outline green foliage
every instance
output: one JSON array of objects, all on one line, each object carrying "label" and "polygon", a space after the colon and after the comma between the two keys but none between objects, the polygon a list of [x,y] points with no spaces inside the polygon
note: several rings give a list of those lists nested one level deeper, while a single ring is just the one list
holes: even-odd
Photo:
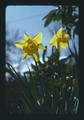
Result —
[{"label": "green foliage", "polygon": [[43,19],[43,20],[46,19],[44,26],[45,27],[47,27],[51,22],[56,20],[59,21],[60,20],[62,16],[62,12],[60,11],[53,10],[49,12],[48,15],[46,15]]},{"label": "green foliage", "polygon": [[44,21],[45,19],[44,27],[46,27],[53,21],[57,21],[62,20],[62,25],[67,27],[68,32],[70,33],[70,32],[73,26],[74,27],[75,27],[73,34],[74,37],[75,34],[79,34],[79,29],[78,31],[79,23],[79,10],[78,12],[79,7],[74,5],[68,6],[70,5],[56,5],[56,9],[53,10],[48,13],[43,19]]},{"label": "green foliage", "polygon": [[40,61],[34,65],[33,64],[31,65],[33,70],[31,71],[28,67],[28,71],[22,76],[14,70],[14,69],[8,62],[6,65],[6,72],[10,73],[11,77],[11,79],[10,80],[6,82],[6,109],[8,113],[37,113],[35,114],[42,113],[47,113],[54,114],[52,113],[59,114],[68,114],[66,113],[76,114],[78,113],[79,91],[78,80],[75,75],[74,65],[69,63],[67,64],[64,63],[70,58],[64,59],[66,60],[59,61],[59,54],[57,54],[57,51],[53,53],[52,54],[48,59],[48,61],[45,60],[46,53],[44,49],[43,57],[44,63],[41,63]]}]

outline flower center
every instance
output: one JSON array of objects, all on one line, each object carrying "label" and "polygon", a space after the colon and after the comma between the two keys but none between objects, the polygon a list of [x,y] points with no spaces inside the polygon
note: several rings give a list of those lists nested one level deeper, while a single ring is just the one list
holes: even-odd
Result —
[{"label": "flower center", "polygon": [[25,47],[24,46],[24,51],[30,54],[32,54],[38,51],[38,47],[37,46],[34,42],[30,40],[31,41],[27,41],[27,43]]}]

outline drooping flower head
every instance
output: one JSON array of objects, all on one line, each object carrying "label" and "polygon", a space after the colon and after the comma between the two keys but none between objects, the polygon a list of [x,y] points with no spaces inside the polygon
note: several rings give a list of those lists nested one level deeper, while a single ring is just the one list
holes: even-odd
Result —
[{"label": "drooping flower head", "polygon": [[16,42],[16,46],[21,49],[23,50],[22,57],[25,59],[31,56],[33,56],[36,61],[40,60],[39,59],[39,55],[38,50],[41,49],[42,49],[42,50],[46,48],[41,44],[42,37],[42,33],[41,32],[39,33],[32,37],[31,38],[28,34],[24,33],[24,40],[20,42]]},{"label": "drooping flower head", "polygon": [[51,45],[56,47],[57,49],[62,48],[68,48],[68,44],[69,36],[67,33],[63,32],[63,28],[61,27],[56,34],[54,31],[54,35],[50,42]]}]

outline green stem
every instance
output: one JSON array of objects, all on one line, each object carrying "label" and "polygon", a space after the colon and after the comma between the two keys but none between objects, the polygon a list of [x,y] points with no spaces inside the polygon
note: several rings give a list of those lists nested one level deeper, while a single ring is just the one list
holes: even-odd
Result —
[{"label": "green stem", "polygon": [[[40,87],[41,87],[42,92],[44,92],[44,89],[43,89],[44,87],[43,87],[43,83],[42,80],[40,78],[39,72],[41,72],[39,70],[38,64],[34,57],[33,58],[35,62],[35,65],[36,65],[36,73],[38,77],[37,78],[38,83],[40,83]],[[42,99],[41,99],[42,100]],[[42,101],[41,102],[42,102]]]}]

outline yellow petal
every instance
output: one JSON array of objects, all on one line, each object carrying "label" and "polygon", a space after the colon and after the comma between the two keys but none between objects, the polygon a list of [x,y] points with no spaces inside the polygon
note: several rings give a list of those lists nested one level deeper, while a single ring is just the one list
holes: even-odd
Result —
[{"label": "yellow petal", "polygon": [[41,32],[37,34],[32,38],[37,44],[41,42],[42,38],[42,33]]},{"label": "yellow petal", "polygon": [[59,35],[61,35],[63,30],[62,27],[58,30],[57,35],[61,36]]},{"label": "yellow petal", "polygon": [[52,46],[55,45],[55,39],[52,39],[50,42],[50,43]]},{"label": "yellow petal", "polygon": [[28,53],[24,52],[23,51],[22,58],[25,59],[27,58],[30,57]]},{"label": "yellow petal", "polygon": [[33,56],[36,61],[40,60],[39,59],[39,56],[38,52],[36,53],[34,53]]},{"label": "yellow petal", "polygon": [[40,43],[38,46],[39,49],[44,50],[45,48],[45,46],[44,46]]},{"label": "yellow petal", "polygon": [[24,33],[24,40],[28,40],[32,38],[28,35],[29,34]]},{"label": "yellow petal", "polygon": [[23,48],[25,45],[26,44],[25,41],[20,41],[22,42],[16,42],[15,45],[19,48],[23,49]]},{"label": "yellow petal", "polygon": [[59,43],[61,48],[68,48],[68,43],[66,42],[61,42]]},{"label": "yellow petal", "polygon": [[59,47],[59,43],[56,42],[55,45],[58,50]]},{"label": "yellow petal", "polygon": [[55,41],[56,42],[51,43],[52,46],[55,46],[58,50],[59,44],[59,43]]},{"label": "yellow petal", "polygon": [[65,40],[65,42],[69,40],[69,35],[67,33],[63,33],[63,35],[62,36],[64,42]]},{"label": "yellow petal", "polygon": [[56,37],[57,39],[55,32],[54,35],[52,39],[50,40],[50,44],[53,45],[54,45],[56,41]]},{"label": "yellow petal", "polygon": [[55,36],[51,39],[50,43],[52,46],[56,46],[56,48],[58,48],[59,40],[60,39],[58,39],[56,34],[53,35]]}]

